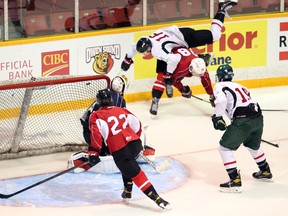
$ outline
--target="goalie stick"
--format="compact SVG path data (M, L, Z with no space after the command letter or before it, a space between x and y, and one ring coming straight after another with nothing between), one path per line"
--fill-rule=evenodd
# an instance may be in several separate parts
M159 173L161 173L165 171L170 165L170 162L167 160L166 160L158 166L146 156L144 154L143 156L143 151L141 151L139 155L149 164Z
M60 172L54 175L42 180L27 187L13 193L9 194L1 194L0 192L0 198L2 199L6 199L16 195L32 188L39 185L51 180L62 175L71 171L81 166L85 165L89 163L89 161L87 161L83 163Z
M165 171L170 165L170 163L167 159L158 166L151 160L146 156L142 153L144 152L142 150L139 155L159 173L161 173ZM146 144L146 130L148 127L148 125L144 125L146 126L143 126L143 142L145 146Z

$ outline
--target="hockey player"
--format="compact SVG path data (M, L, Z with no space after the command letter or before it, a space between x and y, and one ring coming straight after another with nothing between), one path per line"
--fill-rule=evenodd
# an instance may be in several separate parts
M232 82L232 79L234 75L232 67L229 65L220 65L216 72L216 84L213 90L215 98L213 105L215 106L215 113L212 117L212 121L215 129L218 130L225 131L220 141L219 152L226 170L230 178L228 182L220 184L220 191L225 192L241 192L241 179L239 171L237 169L237 163L233 152L237 150L242 143L248 150L255 161L259 168L259 171L252 174L255 179L268 180L272 180L272 174L269 165L266 160L266 157L260 145L263 131L263 118L260 106L256 101L252 99L248 90L245 86ZM231 121L231 124L227 127L223 117L222 117L225 113Z
M117 106L113 106L113 102L111 92L109 89L99 90L97 96L97 100L100 106L100 109L92 113L89 122L89 127L91 131L91 145L94 149L94 151L88 151L90 164L96 164L100 162L99 155L104 140L107 144L108 148L111 153L116 165L121 172L124 185L124 190L121 196L124 199L130 199L132 194L132 189L133 183L147 196L152 200L160 207L164 209L169 208L170 204L159 196L152 184L147 177L138 164L136 158L142 149L143 149L140 137L142 132L141 122L139 120L136 116L126 109Z
M183 27L179 28L179 27L175 25L167 28L160 29L155 32L151 35L147 37L141 37L136 44L133 44L132 48L126 55L121 65L121 69L124 71L128 70L133 62L133 58L137 52L144 55L148 55L152 54L153 57L157 59L156 73L162 72L166 73L166 77L171 76L173 72L177 66L177 61L173 55L169 55L174 47L182 47L191 48L213 43L215 41L219 40L221 36L221 31L224 21L225 16L228 16L227 10L236 5L237 5L237 1L233 0L225 2L221 0L218 6L218 10L212 21L210 30L195 30L191 28ZM159 97L159 93L153 89L152 90L152 107L155 100L153 99ZM204 56L206 61L207 66L211 60L211 56L209 55ZM161 86L163 92L165 88L165 84Z
M181 81L186 77L200 77L202 85L205 89L206 92L212 99L213 95L213 91L209 74L206 68L205 63L203 59L198 57L192 50L185 48L174 48L172 51L172 55L174 55L178 63L177 66L173 72L172 75L167 78L165 73L161 72L158 73L157 78L153 85L153 92L155 92L155 97L153 97L153 102L150 109L150 113L153 115L157 115L159 101L163 93L163 87L165 82L172 85L176 88L181 92L183 97L187 98L191 98L192 92L188 85L184 86Z
M92 172L103 173L118 173L119 169L115 165L115 164L105 143L103 143L100 154L101 159L101 163L96 166L91 166L91 164L88 164L75 169L74 170L75 173L79 173L88 170ZM124 98L124 94L128 88L127 79L124 75L120 76L116 76L112 79L111 84L111 93L113 101L113 105L119 107L126 108L126 102ZM85 140L88 145L88 150L93 150L93 147L91 147L91 141L90 137L91 133L89 127L89 118L92 112L98 110L100 107L99 102L98 104L97 99L85 112L80 120L83 127L83 136ZM76 166L82 163L87 160L88 156L88 151L80 151L79 152L73 153L68 160L68 168ZM144 146L144 150L143 154L151 160L155 160L155 149L148 144ZM137 159L142 163L141 158Z

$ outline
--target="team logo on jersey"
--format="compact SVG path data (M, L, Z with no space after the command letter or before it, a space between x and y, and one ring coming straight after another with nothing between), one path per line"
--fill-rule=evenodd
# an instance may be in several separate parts
M114 44L112 45L100 46L90 47L86 48L85 53L85 59L87 64L92 64L93 71L98 74L108 74L111 70L114 65L115 60L120 60L121 56L121 52L120 45L118 44Z

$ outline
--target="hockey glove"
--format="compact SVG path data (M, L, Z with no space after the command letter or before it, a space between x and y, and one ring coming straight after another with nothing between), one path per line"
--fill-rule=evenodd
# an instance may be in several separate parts
M89 158L89 165L90 167L94 166L100 162L99 153L94 151L90 151L88 152Z
M191 98L192 92L189 86L183 86L183 89L181 91L183 97L187 98Z
M172 85L173 81L174 81L173 76L173 74L169 73L164 73L163 78L164 83L170 85Z
M215 98L214 95L209 95L209 100L212 107L215 107L215 103L213 102L215 102Z
M217 130L221 130L222 131L226 130L226 126L227 127L225 122L222 116L216 117L215 113L213 116L211 116L214 128Z
M133 64L134 61L130 58L127 57L127 53L126 55L123 61L122 60L121 68L123 71L127 71L130 67L132 63Z

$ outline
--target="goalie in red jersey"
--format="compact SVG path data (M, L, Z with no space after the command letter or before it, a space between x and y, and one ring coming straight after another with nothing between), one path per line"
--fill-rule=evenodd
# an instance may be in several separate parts
M187 98L191 98L192 92L188 85L184 86L181 81L186 77L199 77L204 88L206 92L210 97L211 100L213 97L213 91L209 74L206 68L205 61L197 56L192 50L185 48L174 48L171 54L167 55L172 55L175 60L176 68L173 73L169 73L159 72L157 75L157 80L154 82L153 87L154 96L152 102L150 110L151 115L157 115L159 101L162 96L166 84L172 85L180 91L183 97Z

